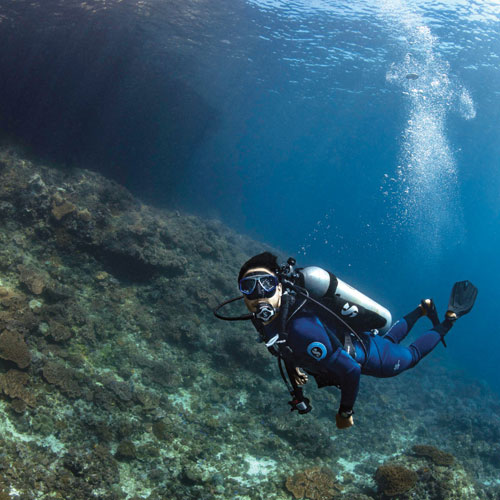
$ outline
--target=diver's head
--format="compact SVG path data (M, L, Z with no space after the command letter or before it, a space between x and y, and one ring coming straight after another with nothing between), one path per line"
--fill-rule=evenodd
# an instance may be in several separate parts
M249 259L242 267L239 274L238 279L240 291L244 294L244 300L246 305L250 312L254 313L256 318L266 323L273 320L281 304L282 286L278 279L277 272L279 269L277 262L277 257L269 252L265 252Z

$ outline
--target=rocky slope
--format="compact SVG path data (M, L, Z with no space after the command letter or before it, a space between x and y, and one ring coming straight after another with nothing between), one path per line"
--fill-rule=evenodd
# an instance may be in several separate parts
M213 317L212 310L221 300L237 295L236 274L242 261L266 247L234 233L217 222L145 206L118 185L89 170L62 171L34 164L8 151L0 152L0 422L0 499L216 499L321 499L418 498L441 499L499 498L497 479L500 467L500 402L485 386L439 368L431 360L395 380L363 380L354 428L345 432L336 431L333 419L338 397L334 390L309 390L315 410L304 417L289 413L286 392L273 361L248 324L222 323ZM433 445L455 456L443 463L433 459L441 453Z

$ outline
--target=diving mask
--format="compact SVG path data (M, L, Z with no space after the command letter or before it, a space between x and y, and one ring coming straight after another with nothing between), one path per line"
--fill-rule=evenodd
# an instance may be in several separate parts
M274 293L279 282L277 277L271 274L265 274L257 272L248 275L241 279L239 283L239 289L250 301L258 298L269 298L274 295Z

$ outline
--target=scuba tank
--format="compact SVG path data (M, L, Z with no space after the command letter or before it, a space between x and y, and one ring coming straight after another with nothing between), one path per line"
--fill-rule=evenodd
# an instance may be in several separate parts
M347 326L353 333L374 330L384 333L390 328L392 321L391 313L385 308L370 298L341 280L332 273L316 266L311 266L295 269L296 260L291 257L275 272L284 286L284 298L288 292L297 293L326 310ZM255 314L251 313L237 316L226 316L219 311L229 304L241 300L245 296L240 296L224 301L214 309L214 315L219 319L228 321L255 320Z
M376 329L383 333L388 330L392 322L391 313L385 308L353 287L341 280L333 274L319 267L311 266L298 269L294 272L295 282L310 293L310 295L336 314L356 332L362 332Z

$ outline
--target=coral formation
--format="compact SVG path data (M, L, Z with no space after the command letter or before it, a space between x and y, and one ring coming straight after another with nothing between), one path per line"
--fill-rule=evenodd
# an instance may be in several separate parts
M74 378L74 371L66 367L62 363L52 360L50 360L44 365L42 370L43 376L48 383L58 387L69 396L75 398L79 396L81 392L79 388L78 384Z
M31 361L31 356L27 345L22 335L14 331L4 330L0 335L0 358L13 362L21 369L28 367Z
M76 207L72 203L68 201L63 199L57 192L53 197L53 201L51 213L56 220L59 221L64 217L69 214L75 211Z
M27 267L23 265L19 265L18 268L20 273L19 277L19 281L25 285L32 294L38 295L42 294L45 287L45 280L43 276L39 273L34 270Z
M119 443L115 456L119 460L131 460L136 458L137 454L136 448L133 442L129 440L124 440Z
M393 496L405 493L412 489L416 484L418 477L416 473L410 469L399 465L393 465L389 464L380 466L376 471L375 478L380 490L387 496Z
M436 465L447 466L451 466L454 462L454 456L435 447L430 445L414 445L411 450L418 456L422 456L430 458Z
M331 471L319 467L315 467L298 472L293 475L288 477L285 484L287 490L293 495L295 499L322 500L331 500L340 494L341 488L336 482Z
M12 369L7 372L0 374L0 391L11 398L15 398L13 402L13 406L18 412L22 413L26 407L18 401L20 401L30 406L35 406L35 397L25 387L29 380L29 376L27 373Z

